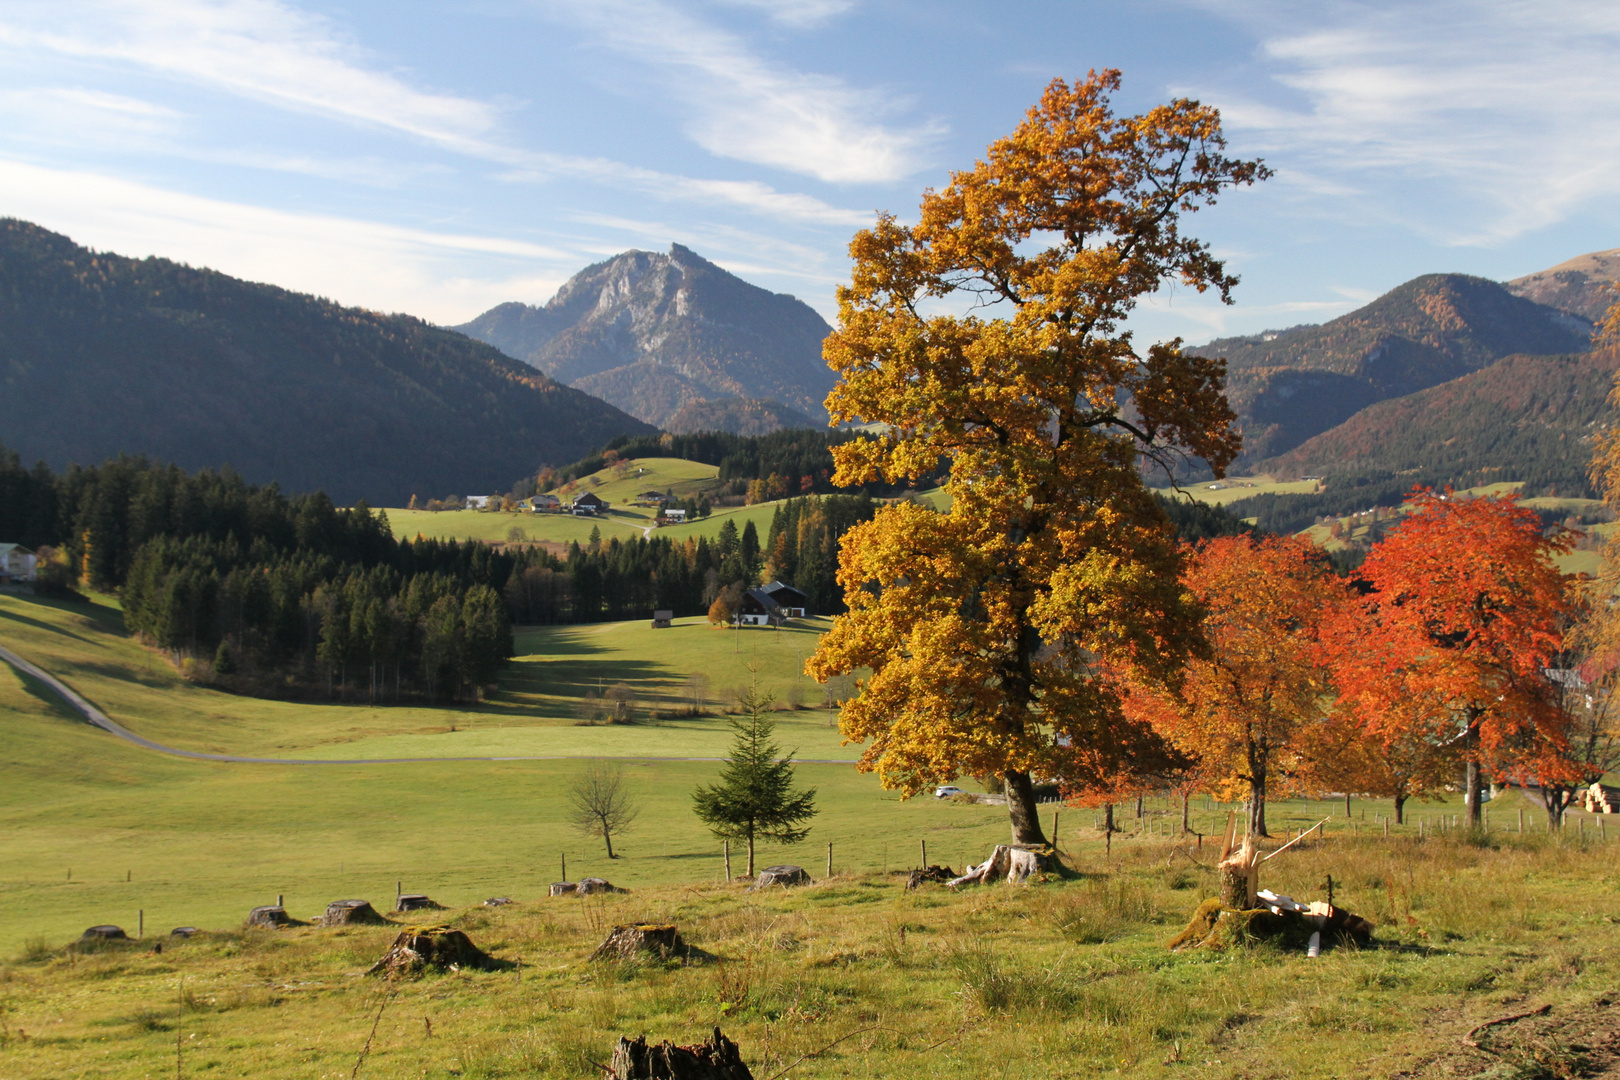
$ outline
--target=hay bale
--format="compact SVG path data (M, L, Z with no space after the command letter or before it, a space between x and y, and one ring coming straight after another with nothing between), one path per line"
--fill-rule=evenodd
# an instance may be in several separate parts
M345 925L387 925L388 921L365 900L351 899L330 902L327 906L324 915L316 920L317 924L327 927Z
M503 896L489 898L482 902L484 907L498 907L512 904L513 902L510 898Z
M758 891L774 886L790 887L813 884L811 877L802 867L794 865L780 865L764 868L748 891Z
M434 901L424 894L402 894L397 897L395 913L403 913L422 910L444 910L444 906Z
M249 928L257 927L274 929L293 924L282 905L267 905L252 908L245 921L245 926Z
M669 924L629 924L615 926L607 938L590 956L591 961L608 959L625 960L644 954L651 954L663 959L687 955L689 951L676 926Z
M106 924L89 927L81 936L81 940L107 941L112 940L130 940L124 929L115 925Z
M391 978L417 977L430 968L441 970L497 970L510 965L494 959L477 948L464 932L444 926L416 926L406 928L399 934L383 957L367 971L368 975L383 974Z
M676 1046L667 1040L655 1046L648 1046L644 1035L632 1040L621 1037L612 1054L609 1069L610 1080L753 1080L753 1075L741 1058L739 1048L716 1027L706 1042L692 1046Z

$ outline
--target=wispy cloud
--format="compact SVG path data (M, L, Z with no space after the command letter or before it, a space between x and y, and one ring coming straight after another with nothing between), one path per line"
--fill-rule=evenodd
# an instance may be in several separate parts
M796 28L803 28L822 24L848 12L856 6L854 0L721 0L728 5L762 11L777 23Z
M586 260L580 250L505 238L418 229L337 216L297 213L200 197L88 172L54 169L0 160L0 189L5 192L5 212L71 234L78 241L130 256L160 255L356 305L385 310L402 310L441 322L460 322L499 302L517 297L545 298Z
M660 0L595 0L591 4L552 3L558 16L587 26L601 43L662 74L668 91L687 113L686 130L699 145L719 156L770 166L832 182L886 182L902 178L922 167L928 149L945 131L937 121L895 127L885 121L906 104L875 89L858 89L835 77L799 71L767 62L736 35L700 21ZM800 4L795 6L808 12L817 5Z
M508 177L533 180L556 176L583 178L669 199L727 205L788 220L844 225L867 222L871 215L838 208L810 195L779 191L764 183L679 176L608 159L566 155L524 147L506 136L496 106L467 96L421 89L404 75L380 70L378 59L344 36L334 23L275 0L14 0L0 9L0 49L45 51L76 60L129 66L167 78L187 81L285 109L319 115L345 124L396 133L425 141L446 151L504 166ZM53 90L55 108L77 107L85 115L98 108L105 118L122 106L122 125L70 122L55 128L78 140L134 137L143 106L155 119L163 110L132 99L90 94L77 102ZM352 175L366 183L375 174L365 166L261 149L234 158L245 165L257 158L269 167L315 175ZM198 157L197 150L176 148L181 157Z
M1231 127L1248 144L1262 145L1286 174L1295 173L1304 190L1354 199L1364 189L1384 205L1375 211L1445 243L1491 245L1556 222L1620 191L1620 81L1614 74L1620 49L1620 8L1610 0L1445 0L1424 4L1341 3L1301 7L1283 3L1223 2L1208 5L1253 28L1262 42L1259 60L1271 70L1278 92L1272 99L1216 94ZM1414 186L1405 210L1389 208L1391 180Z

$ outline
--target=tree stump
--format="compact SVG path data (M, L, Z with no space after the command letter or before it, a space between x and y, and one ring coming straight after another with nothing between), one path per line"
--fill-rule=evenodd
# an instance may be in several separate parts
M575 894L577 890L577 883L571 882L555 882L550 884L549 893L552 897Z
M759 891L772 886L792 887L813 884L812 879L804 868L794 865L780 865L764 868L748 891Z
M926 883L945 883L950 881L955 877L954 873L949 867L941 866L930 866L925 868L912 870L908 876L906 887L909 891L915 889Z
M741 1058L739 1048L716 1027L708 1040L693 1046L676 1046L667 1040L655 1046L648 1046L644 1035L632 1040L621 1037L612 1054L608 1073L613 1080L753 1080L753 1075Z
M402 894L397 898L395 913L402 913L421 910L444 910L444 906L434 901L424 894Z
M88 928L81 936L81 940L129 940L128 936L124 930L116 925L105 924Z
M984 884L1003 876L1009 884L1025 884L1029 877L1040 870L1040 855L1035 849L999 844L984 863L968 868L962 876L950 880L945 883L952 888L971 883Z
M477 970L496 970L510 965L494 959L477 948L464 932L443 926L408 927L399 934L383 957L367 971L368 975L383 974L391 978L416 977L430 967L440 970L472 969Z
M629 924L615 926L605 941L592 953L590 960L629 959L644 953L655 955L662 959L688 955L688 947L673 924Z
M278 905L268 905L252 908L245 921L245 926L250 928L255 927L274 929L291 924L291 920L284 908Z
M366 901L357 899L330 902L327 906L324 915L315 921L320 925L329 927L343 925L387 925L388 921Z

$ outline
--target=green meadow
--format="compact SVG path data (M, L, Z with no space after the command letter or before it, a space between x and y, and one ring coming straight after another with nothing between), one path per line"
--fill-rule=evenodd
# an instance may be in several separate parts
M1229 808L1195 797L1184 836L1179 803L1158 796L1118 810L1124 832L1105 841L1094 810L1045 806L1069 870L1032 886L905 890L902 872L923 859L959 868L1008 835L1004 808L897 796L847 762L799 766L821 809L805 844L761 849L761 864L792 860L812 870L815 886L760 896L724 879L721 849L690 813L690 791L713 776L728 739L721 716L667 717L691 701L693 671L708 675L711 714L727 688L755 678L788 705L803 654L825 624L780 631L729 631L690 621L656 632L643 622L519 630L519 658L489 702L458 710L241 699L192 685L124 633L117 608L0 595L0 642L58 675L129 728L177 746L228 753L330 758L315 765L191 761L140 748L83 723L44 688L3 666L0 685L0 1076L15 1077L592 1077L621 1033L692 1043L720 1024L759 1077L997 1076L1315 1077L1600 1075L1620 1046L1612 988L1620 978L1619 836L1578 815L1561 836L1548 836L1541 811L1514 791L1491 803L1488 833L1450 829L1454 801L1410 805L1408 825L1389 827L1386 801L1276 801L1269 812L1278 840L1326 817L1329 829L1265 865L1261 884L1306 899L1322 898L1331 877L1336 902L1378 924L1371 947L1332 946L1316 961L1272 946L1170 954L1163 945L1213 886L1214 845ZM362 897L386 911L396 889L427 893L448 909L434 914L513 967L497 972L458 971L390 985L364 976L396 928L241 930L248 908L278 899L305 921L336 899ZM612 861L567 824L566 788L587 755L622 757L642 808ZM702 953L690 963L592 963L586 958L615 923L672 920ZM807 758L851 758L822 708L780 711L780 740ZM642 722L616 727L577 726L576 695L617 682L634 688ZM632 890L623 896L546 898L566 859L569 879L597 874ZM145 939L95 948L72 944L86 926L112 922ZM1459 1042L1476 1024L1546 1006L1551 1010L1494 1030L1477 1051ZM534 756L548 759L352 763L373 756ZM190 941L166 936L182 924L205 930Z

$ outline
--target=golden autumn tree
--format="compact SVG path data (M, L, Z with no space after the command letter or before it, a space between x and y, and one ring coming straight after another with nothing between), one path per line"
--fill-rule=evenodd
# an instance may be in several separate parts
M1213 539L1198 545L1183 578L1196 601L1204 607L1209 652L1190 660L1183 685L1174 693L1148 685L1133 685L1126 712L1149 723L1197 762L1199 779L1222 799L1246 799L1250 835L1266 836L1266 800L1298 791L1311 779L1312 759L1307 750L1326 722L1331 693L1318 639L1325 613L1343 590L1320 550L1303 538L1239 536Z
M1544 536L1537 515L1513 499L1467 498L1417 488L1409 499L1413 514L1373 548L1359 572L1371 591L1338 614L1349 623L1333 633L1341 643L1334 675L1345 701L1354 703L1370 736L1389 747L1414 738L1445 754L1463 781L1471 825L1481 821L1483 776L1492 773L1530 779L1564 775L1569 719L1547 674L1562 644L1562 631L1572 613L1565 577L1552 560L1569 546L1567 538Z
M1182 555L1138 468L1139 455L1196 454L1221 474L1240 446L1223 392L1224 362L1182 354L1177 340L1139 351L1121 323L1141 299L1172 279L1227 300L1236 281L1204 243L1181 233L1181 217L1213 202L1223 189L1267 176L1261 163L1227 158L1217 110L1184 99L1124 118L1109 105L1120 74L1106 70L1072 86L1055 80L1016 130L940 191L926 191L914 226L887 215L852 240L853 280L839 291L840 321L823 352L842 380L826 400L832 420L885 424L885 435L835 447L837 484L914 480L948 463L949 512L897 503L845 534L838 573L848 606L806 666L819 680L869 667L871 674L840 714L844 737L869 743L859 765L907 794L960 775L999 774L1005 781L1014 840L1043 843L1031 777L1083 784L1167 753L1150 729L1127 720L1102 668L1113 665L1168 680L1198 643L1197 612L1179 582Z

